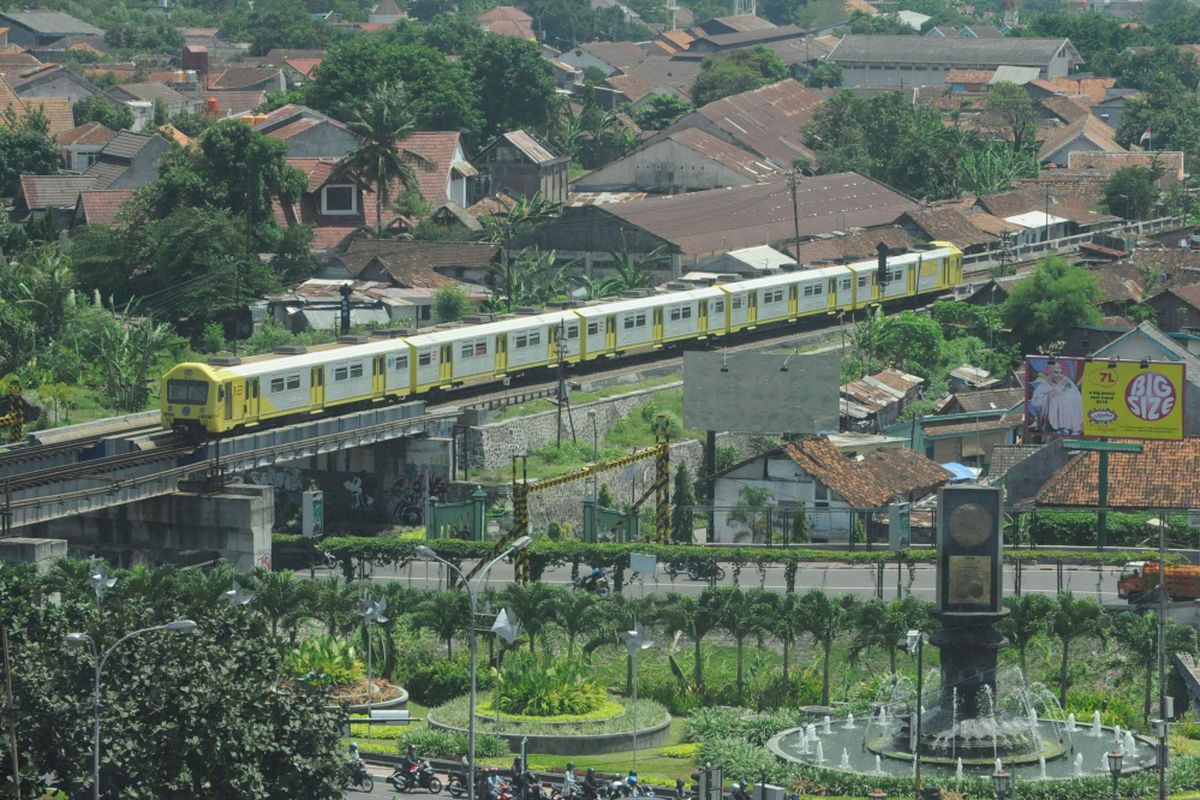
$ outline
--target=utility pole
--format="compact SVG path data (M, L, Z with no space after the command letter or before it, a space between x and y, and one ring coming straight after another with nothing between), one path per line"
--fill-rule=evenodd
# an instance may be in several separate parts
M788 186L790 190L792 203L795 244L797 249L797 255L798 257L798 247L800 238L798 214L798 193L799 171L794 167L792 171L788 173Z
M1162 522L1159 527L1158 583L1157 656L1160 729L1158 740L1158 800L1166 800L1166 770L1168 721L1165 676L1166 649L1165 638L1166 607L1167 593L1165 582L1165 533L1169 515L1164 514Z
M555 351L557 358L557 378L558 384L557 388L556 437L556 446L561 449L562 439L562 418L563 408L566 402L565 367L566 344L565 339L566 332L564 323L560 323L555 343Z

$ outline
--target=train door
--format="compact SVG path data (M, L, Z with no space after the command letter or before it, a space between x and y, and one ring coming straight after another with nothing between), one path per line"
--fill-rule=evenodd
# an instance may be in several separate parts
M373 359L372 391L375 398L382 398L386 392L385 356L381 355L377 355Z
M700 334L706 334L708 330L708 300L700 300L698 303L698 317L696 330Z
M324 372L323 367L312 367L310 371L310 407L312 411L318 411L324 406Z
M759 291L755 290L747 293L746 299L748 304L747 315L747 325L752 328L756 326L757 322L757 308Z
M245 409L244 416L247 422L252 422L257 421L259 414L259 379L255 378L246 381L245 392Z
M230 382L222 385L220 391L223 397L224 403L224 418L227 423L232 423L234 416L234 392L233 390L234 384Z
M453 376L453 345L441 345L440 380L447 382L452 382Z
M663 320L663 308L660 306L654 309L653 318L652 340L661 343L664 337Z
M615 315L611 315L606 318L605 324L606 328L606 349L610 351L616 350L617 342L616 319Z
M838 296L837 292L839 278L828 278L827 294L828 298L827 304L827 308L834 309L838 304Z
M498 334L495 338L495 370L497 374L505 373L507 367L507 350L508 334Z
M798 315L798 287L793 284L788 289L788 310L789 321L793 321Z

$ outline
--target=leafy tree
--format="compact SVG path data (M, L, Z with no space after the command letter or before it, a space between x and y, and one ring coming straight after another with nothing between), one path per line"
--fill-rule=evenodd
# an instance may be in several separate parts
M450 322L458 320L472 311L472 305L464 291L455 286L443 286L436 291L434 297L433 312L436 322Z
M791 531L791 542L796 544L807 543L811 542L811 535L812 525L806 510L806 501L800 500L795 508Z
M177 52L185 45L185 38L179 29L174 27L165 15L142 13L131 15L129 20L105 26L105 42L115 50L161 53Z
M57 144L49 135L49 121L40 111L29 113L18 119L10 108L0 112L0 195L10 197L17 194L19 187L19 177L23 174L53 174L57 172L61 157L61 151Z
M343 635L353 630L358 622L358 612L359 596L358 591L354 586L335 575L316 581L316 588L311 603L311 613L325 625L327 634L332 637Z
M988 112L1001 120L1014 150L1021 151L1032 142L1036 131L1037 113L1030 96L1023 86L1009 82L999 82L989 87L984 106Z
M1193 92L1200 83L1200 65L1193 54L1170 45L1160 43L1149 49L1128 50L1120 54L1115 69L1120 85L1145 91L1154 90L1164 79L1178 80Z
M697 692L702 692L704 687L702 643L704 638L719 626L721 618L722 595L713 587L703 590L699 598L689 595L678 595L661 599L658 614L660 624L672 633L683 633L693 642L693 682Z
M1118 169L1104 186L1105 203L1110 212L1127 219L1144 219L1151 216L1159 195L1158 181L1162 171L1138 165L1132 165Z
M485 119L481 135L486 139L514 129L527 128L538 130L546 129L554 117L556 102L556 89L552 70L540 53L536 43L508 36L488 35L473 44L466 52L463 62L480 99L475 106Z
M672 124L691 110L692 106L688 101L674 94L667 93L654 95L632 111L632 116L635 122L644 130L660 130Z
M1100 296L1097 280L1085 270L1071 265L1057 256L1048 256L1040 262L1031 274L1014 285L1002 308L1002 319L1013 332L1022 353L1042 352L1053 343L1061 340L1071 326L1094 324L1101 317L1098 308Z
M1067 708L1067 695L1069 684L1070 645L1077 639L1093 638L1101 634L1100 624L1103 613L1101 606L1090 598L1075 599L1071 591L1065 591L1057 596L1050 621L1050 632L1059 640L1061 647L1061 655L1059 676L1060 692L1059 701L1062 708Z
M1145 94L1145 98L1129 100L1117 130L1117 141L1137 145L1147 127L1151 128L1151 144L1154 150L1180 150L1184 152L1190 169L1196 157L1200 155L1200 104L1194 92L1190 91L1177 79L1169 75L1163 75Z
M1028 678L1027 661L1027 652L1029 645L1035 638L1049 633L1055 610L1055 601L1046 595L1032 593L1019 596L1009 596L1004 598L1003 602L1009 613L997 623L997 630L1006 637L1009 643L1017 648L1020 668L1023 677Z
M697 502L693 486L693 481L686 463L681 463L676 473L674 481L672 516L671 522L672 532L672 539L676 542L693 544L694 513L693 508Z
M813 589L801 596L801 618L805 620L805 629L822 649L822 686L821 705L828 705L830 697L830 676L832 647L837 638L850 627L856 603L855 599L849 595L838 598L831 597L819 589Z
M409 44L375 35L359 35L331 46L315 77L306 90L307 103L338 118L349 118L355 105L361 102L375 89L383 84L400 83L406 87L412 113L420 130L481 130L484 120L476 109L477 97L471 79L462 63L449 61L445 55L423 44Z
M418 180L414 167L430 168L432 164L426 157L412 150L400 146L400 142L416 130L416 122L409 110L407 97L403 86L398 84L382 84L371 91L362 102L354 106L346 123L349 130L358 136L362 143L347 154L339 166L341 173L351 178L359 185L373 187L376 197L376 236L383 238L383 209L389 205L393 186L397 185L403 190L412 191L418 186Z
M842 69L840 65L829 62L823 62L808 72L804 79L805 85L814 88L820 88L829 87L833 88L840 87L843 81Z
M737 692L737 703L741 705L744 689L744 671L743 667L744 643L747 638L764 632L769 601L764 590L754 589L746 592L735 586L720 586L712 589L719 605L719 626L734 639L736 648L737 672L736 678Z
M131 317L128 305L120 318L114 318L100 330L98 365L106 394L118 409L130 412L144 410L150 397L151 383L159 377L150 373L151 367L170 338L170 330L165 324L157 323L150 319Z
M928 379L939 366L939 359L944 343L944 338L941 326L930 317L905 310L897 315L879 320L876 336L875 351L883 362Z
M300 0L258 0L245 17L245 24L229 26L237 28L236 34L250 38L252 55L261 56L276 48L292 48L303 49L324 47L328 42L330 28L314 19L309 13L305 3ZM223 34L234 32L223 27ZM242 37L235 41L245 41Z
M509 584L501 593L503 604L517 619L528 637L529 649L532 655L535 651L535 640L553 621L551 611L561 590L557 590L549 585L541 582L534 582L526 584Z
M896 14L867 14L861 11L854 11L851 15L848 26L849 31L855 34L878 35L915 35L919 32L903 21Z
M448 661L453 659L452 641L456 635L466 630L471 623L467 595L458 591L451 590L430 593L420 607L414 618L414 625L432 631L440 641L445 642Z
M119 131L131 128L134 123L134 115L131 107L123 103L116 103L103 94L98 94L84 97L72 105L75 126L79 126L91 121L95 121L114 131Z
M1089 68L1098 74L1112 74L1112 66L1124 50L1137 43L1138 32L1126 27L1122 21L1111 15L1098 12L1081 14L1046 13L1033 17L1021 35L1037 37L1069 38Z
M272 639L278 638L281 624L289 640L294 640L299 627L308 614L308 607L316 595L314 582L299 580L293 572L260 570L256 572L253 584L253 606L269 620Z
M597 498L597 502L599 506L607 508L612 508L615 501L611 489L607 483L603 483L600 487Z
M556 599L554 606L554 621L567 637L567 659L573 659L576 640L594 627L593 619L599 599L594 594L583 592L563 592Z
M697 78L692 91L693 100L698 107L730 95L741 93L788 77L788 66L774 52L760 45L751 48L708 56L702 61L700 74Z
M1141 678L1143 688L1143 721L1148 722L1151 714L1153 689L1158 660L1158 618L1152 614L1138 614L1131 612L1121 612L1113 618L1109 627L1114 640L1118 644L1117 659L1131 678ZM1165 656L1169 665L1175 653L1181 652L1195 654L1197 650L1196 631L1192 628L1168 619L1164 631Z
M1032 147L1016 149L1004 143L975 141L966 153L960 165L960 186L962 190L982 195L998 193L1009 189L1018 179L1037 176L1039 167L1037 154Z
M645 254L638 254L630 251L623 236L621 247L609 251L610 260L608 264L613 272L603 294L614 294L635 289L652 288L656 283L653 273L665 267L668 261L668 257L665 246L658 247Z
M204 114L180 111L168 119L168 123L176 129L192 139L198 136L212 123Z
M421 29L421 41L426 45L444 54L462 55L481 42L493 37L483 30L473 17L461 12L456 14L445 14L434 17Z
M914 629L927 630L932 621L929 604L910 595L887 602L877 598L870 599L856 609L855 634L850 646L849 653L851 661L857 661L865 650L875 648L879 649L888 654L890 674L897 675L896 652L897 642L905 637L906 632Z

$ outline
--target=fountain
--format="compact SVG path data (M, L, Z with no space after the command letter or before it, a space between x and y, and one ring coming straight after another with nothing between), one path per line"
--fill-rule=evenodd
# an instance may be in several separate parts
M813 722L772 737L767 747L784 760L823 766L825 746L842 748L841 768L863 773L902 775L919 770L932 775L986 778L1001 765L1018 780L1059 779L1109 774L1105 754L1111 747L1108 736L1126 751L1125 768L1134 772L1155 766L1155 749L1144 739L1140 748L1133 733L1103 726L1099 711L1094 712L1090 737L1074 737L1079 728L1074 714L1065 714L1052 691L1040 684L1029 684L1018 669L997 670L998 650L1008 644L994 626L1008 612L1001 602L1002 580L1001 513L997 488L959 485L940 490L937 557L937 612L941 626L927 641L940 650L940 669L918 677L919 686L899 675L878 690L865 724L857 726L849 715L835 730L828 715L821 720L821 739ZM920 671L923 636L909 637Z

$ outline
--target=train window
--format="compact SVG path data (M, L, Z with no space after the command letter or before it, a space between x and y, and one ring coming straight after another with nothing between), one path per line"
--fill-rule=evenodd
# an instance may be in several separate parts
M348 371L347 367L344 366L340 367L336 367L333 372L334 381L339 381L346 380L348 376Z
M717 300L712 302L711 308L711 312L715 314L724 312L724 300Z
M600 322L589 322L587 325L587 335L590 336L598 334L600 331Z
M624 318L623 325L625 329L631 329L635 327L635 321L633 315L629 315Z
M741 296L736 296L732 298L731 297L730 306L732 310L740 310L743 306L744 298Z
M692 315L692 308L689 304L688 306L676 306L671 308L670 317L672 321L676 321L690 319Z
M568 340L575 339L579 338L579 328L578 324L573 324L566 327L566 337Z
M851 290L851 279L845 278L841 280L841 290Z
M859 288L863 288L869 285L871 280L871 274L866 273L858 275L857 284Z
M298 373L287 376L286 381L286 387L288 390L292 390L300 388L300 376Z
M425 351L427 352L420 353L418 357L418 362L420 366L427 366L433 363L433 358L434 356L433 351Z
M784 295L784 291L781 287L780 289L770 290L764 291L762 298L764 304L774 303L783 301Z
M408 355L402 355L395 357L394 366L396 370L408 370Z
M888 277L888 282L900 281L903 277L903 270L896 270L894 271L890 271Z
M640 313L628 315L625 319L624 327L627 329L638 327L645 327L647 323L646 312L638 312Z
M529 343L528 338L528 334L524 333L515 335L514 345L515 349L523 349L527 347Z
M349 370L349 374L350 378L361 378L363 375L363 365L360 363L350 365Z
M270 391L273 393L283 392L285 387L285 382L284 378L280 377L271 379L270 386Z
M540 332L536 331L528 333L528 342L529 346L536 346L540 344Z
M174 404L184 404L201 405L207 402L208 385L205 381L172 379L167 381L168 402Z

